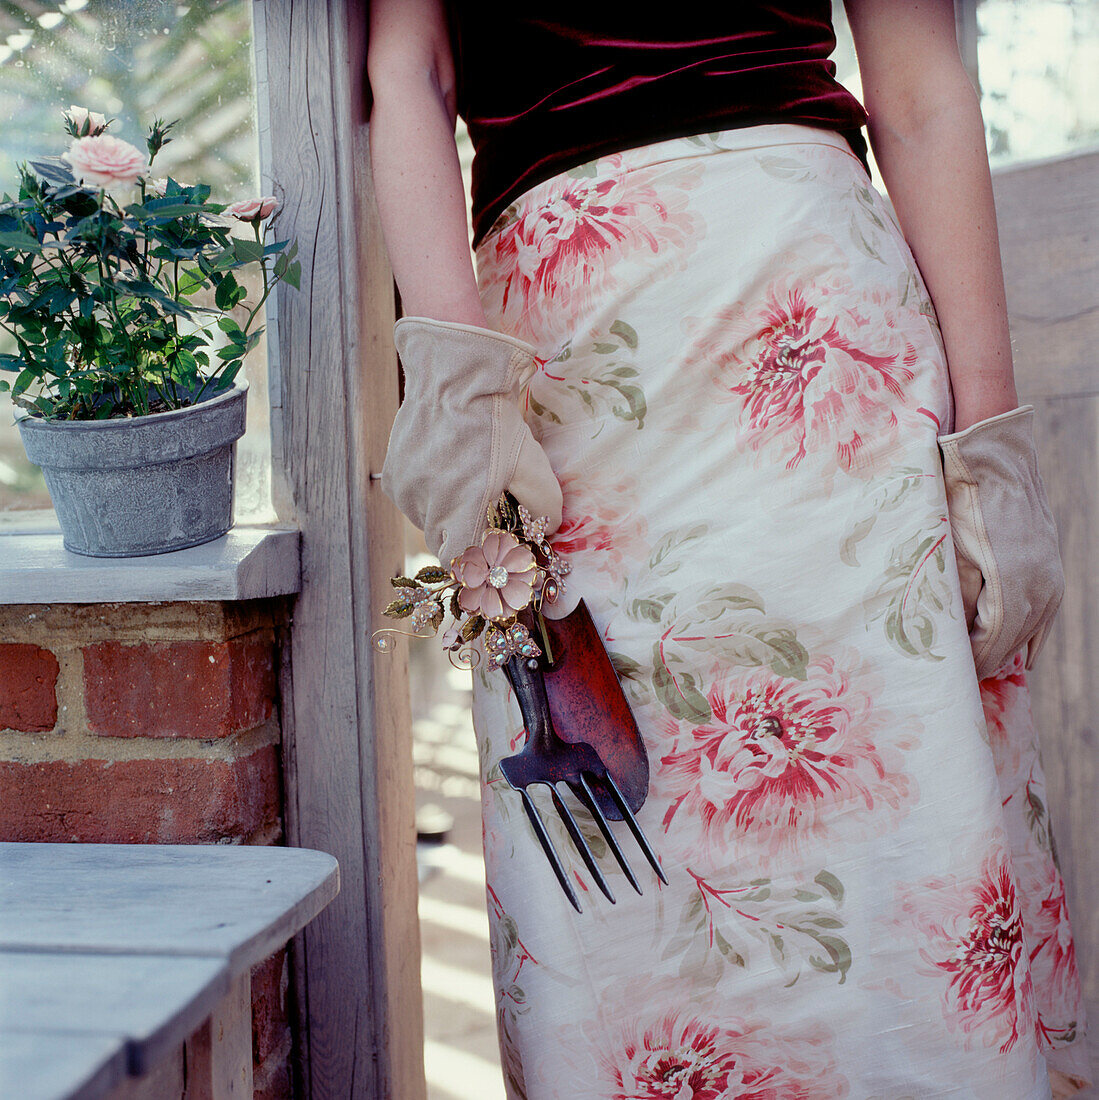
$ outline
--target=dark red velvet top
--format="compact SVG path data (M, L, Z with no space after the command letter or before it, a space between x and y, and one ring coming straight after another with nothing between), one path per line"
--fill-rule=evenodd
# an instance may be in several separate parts
M507 204L538 182L597 156L664 139L762 123L793 122L832 129L843 133L865 164L866 145L860 130L867 116L859 101L835 80L835 66L828 58L835 45L830 0L646 3L642 0L447 0L458 83L458 112L467 124L475 151L472 186L474 238L478 244Z

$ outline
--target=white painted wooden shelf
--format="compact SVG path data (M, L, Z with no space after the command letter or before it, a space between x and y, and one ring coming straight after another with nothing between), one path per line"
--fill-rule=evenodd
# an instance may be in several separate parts
M164 554L125 558L92 558L65 550L61 533L52 514L37 513L32 521L0 530L0 604L244 600L300 592L300 530L292 527L269 525L237 525L220 538L201 545Z

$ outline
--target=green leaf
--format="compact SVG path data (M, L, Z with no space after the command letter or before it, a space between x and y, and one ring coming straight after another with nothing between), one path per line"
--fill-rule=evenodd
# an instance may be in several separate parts
M237 321L230 316L223 316L217 319L217 326L235 343L243 345L247 340L247 336Z
M235 378L243 365L243 360L239 360L231 364L220 373L219 379L224 385L218 389L227 388Z
M660 623L664 609L664 604L652 599L639 599L631 602L628 613L632 618L643 620L655 623Z
M712 712L708 702L695 686L692 678L685 674L678 681L664 664L658 642L654 647L653 657L654 669L652 678L653 688L657 698L673 717L699 725L711 720Z
M28 367L22 370L17 377L12 389L12 393L19 394L24 392L31 383L37 379L38 375L35 371Z
M617 320L610 326L610 332L619 337L630 349L636 349L639 342L637 334L635 329L624 321Z
M567 171L567 175L573 178L594 178L597 174L596 161L590 161L571 168Z
M236 303L237 292L241 289L235 278L231 273L227 273L222 278L215 291L215 302L218 307L223 310L231 309Z
M195 293L205 285L207 279L199 270L191 268L180 271L178 294L182 296L189 296Z
M261 262L264 254L264 248L261 242L250 239L234 238L232 246L236 259L241 263Z
M152 218L163 219L170 219L192 216L202 211L201 205L182 204L161 199L147 201L144 205L136 204L126 207L126 213L142 221L148 220Z
M449 571L440 566L425 566L418 571L415 575L415 580L425 584L441 583L450 579L451 575Z
M852 964L852 957L850 949L846 942L838 937L821 933L814 937L819 944L827 953L828 959L817 956L809 956L808 960L811 966L823 972L840 974L840 985L844 982L846 975Z
M295 261L290 266L286 274L283 278L283 281L295 289L300 290L301 273L302 269L300 261Z
M843 902L845 890L840 880L832 873L826 870L822 870L812 879L815 883L823 888L833 899L837 905Z
M25 233L14 231L0 231L0 248L7 248L19 251L25 251L39 253L43 251L42 246L35 237Z
M747 967L745 958L732 947L719 930L715 929L714 932L715 940L715 944L722 955L730 964L743 968Z

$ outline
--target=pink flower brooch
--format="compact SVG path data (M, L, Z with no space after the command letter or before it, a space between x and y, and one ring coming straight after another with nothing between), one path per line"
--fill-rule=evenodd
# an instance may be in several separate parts
M471 645L483 635L483 646L493 664L503 666L512 656L537 657L544 652L518 617L520 612L532 607L539 623L543 601L554 601L562 591L569 565L546 541L547 517L535 518L507 492L488 513L489 524L479 545L471 545L452 560L449 569L439 565L426 565L412 578L401 576L390 578L398 596L383 610L386 617L411 620L412 632L386 628L373 632L374 643L382 652L390 649L395 633L415 637L431 637L442 625L448 609L455 622L443 635L444 649L458 656L458 667L474 667L479 659ZM432 628L432 635L420 633L427 625Z

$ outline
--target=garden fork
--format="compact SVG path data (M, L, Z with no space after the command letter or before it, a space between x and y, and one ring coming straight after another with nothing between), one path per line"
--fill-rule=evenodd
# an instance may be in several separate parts
M522 752L501 761L501 770L510 785L521 795L525 812L565 894L578 912L582 911L576 892L528 788L539 782L548 787L555 808L577 850L601 891L613 904L616 900L575 818L556 787L563 781L594 819L607 844L635 891L642 893L638 880L607 820L624 820L657 876L666 884L664 871L634 815L646 798L649 772L646 752L630 708L584 601L562 620L544 620L546 651L541 659L515 655L503 666L518 701L528 736Z

